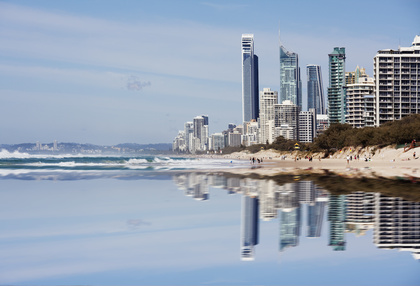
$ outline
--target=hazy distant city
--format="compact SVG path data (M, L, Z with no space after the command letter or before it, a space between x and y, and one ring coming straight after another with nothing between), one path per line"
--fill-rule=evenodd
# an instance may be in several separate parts
M242 65L242 125L227 124L227 129L217 133L209 134L209 123L212 119L205 115L200 115L185 123L184 129L179 131L172 144L172 151L184 153L209 152L220 152L226 147L250 146L256 144L271 144L279 136L304 143L313 142L314 138L323 132L333 123L344 123L356 128L377 127L385 123L400 119L405 116L420 113L420 36L416 34L411 47L386 48L378 51L373 60L373 76L367 74L364 67L357 66L354 71L346 71L346 54L345 47L334 47L328 56L329 60L328 72L329 76L326 97L324 91L321 66L310 64L306 65L307 83L307 110L302 109L302 85L298 54L288 50L281 42L279 47L280 91L259 87L259 58L254 52L254 34L243 34L241 41Z

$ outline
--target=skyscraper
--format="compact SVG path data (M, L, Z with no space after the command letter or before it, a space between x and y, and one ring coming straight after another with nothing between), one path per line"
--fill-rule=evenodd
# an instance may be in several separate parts
M242 37L242 102L242 122L248 122L253 119L257 120L259 116L259 103L258 92L259 88L258 79L258 57L254 53L254 38L253 34L243 34Z
M298 60L298 54L286 50L284 46L280 45L280 102L287 100L293 101L292 102L301 108L302 106L301 84L300 71Z
M329 123L345 123L346 102L345 89L345 48L343 47L341 48L335 47L333 51L329 56L329 76L328 99L328 111Z
M308 110L311 108L315 108L317 114L326 114L325 101L324 94L322 77L321 68L319 65L307 65L307 102Z

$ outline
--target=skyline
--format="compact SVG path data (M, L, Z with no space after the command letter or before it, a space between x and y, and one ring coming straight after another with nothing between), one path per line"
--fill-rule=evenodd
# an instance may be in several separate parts
M253 1L169 2L142 3L137 1L125 1L122 5L112 1L78 1L66 3L51 1L0 1L0 37L2 41L0 48L1 97L0 144L13 144L31 142L76 142L98 144L115 144L129 142L141 144L171 142L185 122L199 114L209 114L209 134L226 129L228 123L241 124L241 34L254 34L254 49L259 58L259 89L268 88L279 92L279 26L282 44L289 50L298 54L301 71L309 64L321 65L325 95L328 84L328 54L336 47L346 47L346 71L353 71L357 65L364 68L369 76L373 76L373 58L378 50L411 46L414 36L419 34L420 21L416 14L420 9L420 4L409 0L396 4L389 1L363 3L358 1L349 6L331 1L313 2L299 0L300 5L289 3L261 3ZM302 103L306 111L306 73L302 72ZM243 16L246 11L253 11L255 22ZM383 15L392 16L392 21L383 21Z

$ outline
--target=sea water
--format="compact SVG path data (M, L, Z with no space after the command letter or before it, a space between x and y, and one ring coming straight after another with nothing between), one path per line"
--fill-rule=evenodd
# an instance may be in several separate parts
M420 283L418 248L420 244L417 216L420 209L420 204L397 199L400 206L409 204L412 211L411 236L413 240L411 244L379 244L374 212L390 207L379 203L382 197L378 194L363 195L359 201L366 207L359 219L349 219L354 202L349 197L332 195L308 180L279 185L270 180L245 179L190 172L196 170L242 167L250 162L240 161L142 156L135 157L115 156L59 155L49 156L2 152L0 163L0 284L38 285L280 285L416 285ZM395 229L395 237L407 236L407 230ZM398 212L393 216L398 219Z

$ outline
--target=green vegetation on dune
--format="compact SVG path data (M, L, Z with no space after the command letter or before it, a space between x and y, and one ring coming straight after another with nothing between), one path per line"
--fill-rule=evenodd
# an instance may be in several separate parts
M281 151L290 151L295 150L295 144L299 143L299 149L312 152L324 152L328 153L337 151L346 147L360 147L364 148L370 146L377 146L381 148L386 146L403 144L407 143L409 145L413 139L420 140L420 114L413 114L399 120L387 123L379 127L354 128L348 124L334 123L322 134L314 139L314 143L301 143L296 140L289 140L280 136L271 144L259 144L246 147L228 147L224 149L224 153L229 153L246 150L252 153L255 153L263 149L273 149Z

